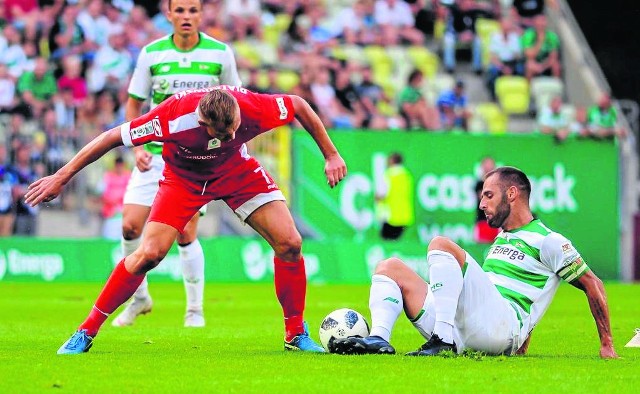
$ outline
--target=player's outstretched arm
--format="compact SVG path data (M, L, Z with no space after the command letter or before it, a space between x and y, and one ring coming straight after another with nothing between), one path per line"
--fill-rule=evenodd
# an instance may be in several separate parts
M75 174L91 163L99 158L112 149L123 144L120 132L120 127L115 128L101 134L84 147L64 166L52 175L39 179L30 185L25 196L25 202L31 206L35 206L42 202L46 202L50 201L59 195L63 188Z
M595 321L599 335L601 344L600 351L601 358L619 358L614 349L610 325L609 312L605 290L602 282L591 270L580 277L577 281L571 282L571 284L584 291L588 299L591 311Z
M321 151L325 159L325 174L331 188L335 187L347 174L347 170L346 165L330 138L319 117L305 100L298 96L294 95L290 95L294 109L296 118L313 138Z

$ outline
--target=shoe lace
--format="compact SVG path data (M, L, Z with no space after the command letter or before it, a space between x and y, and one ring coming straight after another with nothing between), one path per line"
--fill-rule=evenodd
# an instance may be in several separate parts
M74 334L69 342L65 348L70 349L76 348L80 343L84 342L85 337L87 336L85 332L83 331L79 331Z
M418 350L418 351L422 351L428 349L434 345L435 343L443 341L439 338L439 336L435 334L432 334L432 335L427 342L424 343Z

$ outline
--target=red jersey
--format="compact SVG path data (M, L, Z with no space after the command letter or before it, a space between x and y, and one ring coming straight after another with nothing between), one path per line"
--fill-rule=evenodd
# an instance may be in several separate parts
M290 123L294 118L293 102L288 95L272 95L255 93L240 87L221 85L204 89L188 90L178 93L166 100L149 112L121 126L122 140L125 146L136 146L155 141L164 143L162 155L167 167L177 175L193 181L208 181L219 177L241 162L250 159L245 143L257 136L276 127ZM241 122L233 140L225 142L210 136L204 127L199 125L198 104L200 98L214 89L224 89L235 97L239 105L241 117Z

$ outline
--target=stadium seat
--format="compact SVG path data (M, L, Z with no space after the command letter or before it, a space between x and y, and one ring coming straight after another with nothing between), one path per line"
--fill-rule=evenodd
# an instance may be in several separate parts
M296 72L289 70L283 70L278 73L277 80L276 79L278 88L285 92L290 92L292 88L298 85L299 80L299 76Z
M529 110L530 99L529 92L529 86L528 82L524 77L514 76L501 76L496 81L496 94L499 103L505 113L510 114L526 114Z
M393 66L393 61L391 57L387 52L386 49L380 46L372 46L374 45L364 47L363 51L366 58L371 65L373 69L384 65L390 68Z
M477 18L475 26L476 32L480 39L482 43L482 62L483 66L489 65L490 57L490 52L489 47L490 39L492 34L501 30L500 23L496 20L481 18Z
M531 93L531 98L534 102L538 110L548 105L552 98L558 96L562 97L564 90L564 86L560 78L543 76L541 77L532 78L530 87Z
M412 46L407 49L407 54L409 59L415 68L419 69L424 73L427 78L431 78L437 73L439 65L439 60L438 56L428 50L427 48L419 46Z
M333 48L332 52L332 56L336 58L336 59L352 61L362 64L367 63L368 61L361 47L354 45L341 45Z
M484 130L473 130L471 126L477 127L474 121L477 122L477 120L472 121L470 125L469 124L471 131L487 131L493 134L502 134L506 133L508 124L508 117L503 112L497 104L490 102L484 102L476 105L473 109L473 117L479 117L487 128Z
M261 63L261 56L254 45L246 41L237 41L232 44L232 48L234 48L237 56L247 61L253 67L259 67Z

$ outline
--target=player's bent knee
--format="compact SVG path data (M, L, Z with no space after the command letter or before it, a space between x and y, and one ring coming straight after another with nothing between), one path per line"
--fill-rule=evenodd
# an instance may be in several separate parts
M168 251L164 249L152 244L153 245L146 245L143 247L142 264L146 271L150 270L154 268L163 260L166 255Z
M438 250L451 252L455 247L457 245L450 239L444 236L435 236L429 243L428 247L428 251Z
M123 221L122 230L122 234L124 239L127 240L131 240L136 239L140 237L142 232L142 228L131 222L125 221Z
M300 235L296 233L296 234L282 239L277 242L274 248L274 253L280 258L289 261L293 261L298 259L300 255L301 251L302 244L302 240Z
M383 275L391 277L400 269L402 269L405 265L400 259L395 257L391 257L391 258L380 261L377 265L374 273L378 275Z

